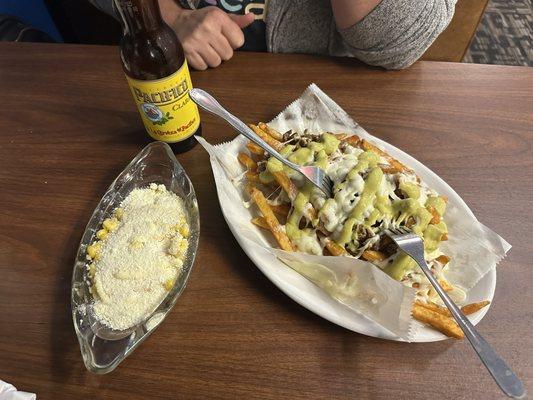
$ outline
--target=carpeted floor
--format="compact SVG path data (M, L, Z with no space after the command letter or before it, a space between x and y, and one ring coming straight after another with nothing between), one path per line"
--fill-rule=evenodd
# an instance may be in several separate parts
M462 62L493 64L533 66L533 0L490 0L469 49Z

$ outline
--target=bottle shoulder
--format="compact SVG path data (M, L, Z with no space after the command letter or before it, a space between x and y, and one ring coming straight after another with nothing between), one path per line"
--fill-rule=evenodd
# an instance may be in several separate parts
M126 74L132 78L145 80L158 79L165 77L175 72L182 66L185 59L182 47L173 31L168 26L164 26L159 29L148 32L142 31L134 34L126 33L121 40L120 51L123 67Z

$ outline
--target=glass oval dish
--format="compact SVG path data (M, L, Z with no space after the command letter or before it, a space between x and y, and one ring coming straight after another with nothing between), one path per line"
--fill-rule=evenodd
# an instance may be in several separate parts
M176 302L187 282L197 251L200 230L198 205L192 183L167 144L160 142L153 142L144 148L119 175L109 187L91 216L81 240L74 266L72 281L71 304L73 321L85 365L90 372L102 374L110 372L155 330ZM95 240L95 233L99 230L104 219L110 216L113 211L133 189L146 187L153 182L165 185L167 189L183 199L190 231L189 244L181 272L173 287L157 307L140 323L122 331L114 330L99 321L92 309L92 296L90 292L86 253L86 247Z

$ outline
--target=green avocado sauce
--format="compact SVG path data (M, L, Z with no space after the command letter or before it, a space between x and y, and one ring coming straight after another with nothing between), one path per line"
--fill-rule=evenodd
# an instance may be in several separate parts
M357 175L365 171L370 170L365 180L364 188L357 203L344 223L340 234L336 242L342 246L350 245L353 240L354 230L359 223L371 226L387 217L399 224L413 217L415 222L411 229L417 234L423 237L426 252L432 252L439 247L442 237L448 231L444 222L431 226L432 213L427 210L431 205L441 217L444 213L446 206L444 199L438 196L429 196L424 206L419 203L421 192L421 187L415 183L401 182L399 188L406 198L398 200L392 200L386 195L379 195L378 192L384 177L383 171L378 167L380 156L369 149L359 154L357 164L346 176L346 180L355 179ZM335 136L326 132L322 137L320 142L311 142L307 146L296 149L296 145L285 145L279 153L289 160L299 165L312 164L325 170L328 164L328 157L338 149L340 142ZM299 191L293 203L293 208L285 226L287 236L292 240L298 240L305 236L315 234L311 228L299 229L299 223L310 201L310 195L313 189L312 185L307 181ZM416 267L416 263L404 253L400 253L393 262L385 267L384 271L395 280L401 280L405 274ZM259 178L264 183L270 183L275 179L271 173L285 171L289 176L293 176L293 171L271 156L267 162L266 170L260 173ZM335 199L330 198L325 201L323 206L318 212L319 217L336 205ZM367 210L372 210L365 220L364 215ZM336 187L341 188L344 183L339 183ZM318 221L312 221L314 226Z
M384 268L384 272L385 272L395 280L400 281L407 272L412 270L416 267L416 262L410 257L406 253L402 253L398 254L398 255L392 263L388 265Z
M379 156L373 152L368 150L358 155L358 162L356 166L347 174L347 179L353 179L360 173L370 168L376 168L379 161Z
M426 226L427 227L423 234L425 251L430 252L435 251L439 246L442 240L442 236L447 233L447 226L442 220L439 224Z
M292 240L296 240L300 238L302 234L309 234L304 231L299 229L299 222L304 214L310 199L310 193L312 189L311 184L306 182L304 186L298 193L293 203L293 208L287 220L286 227L286 233L288 237Z
M269 173L279 172L283 171L285 166L278 160L274 157L270 157L267 162L266 169ZM279 152L283 157L287 157L293 153L295 146L293 145L285 145Z
M418 200L420 196L420 187L417 185L413 183L401 182L399 186L399 188L408 198L412 198L413 199Z
M376 193L380 187L381 181L383 178L383 171L379 168L375 167L370 172L366 178L364 188L356 205L348 218L345 222L340 235L336 242L340 245L343 246L351 240L353 229L356 224L362 222L364 212L371 206L373 205L376 199ZM357 165L354 169L358 168L359 164ZM379 213L375 218L379 218Z
M444 215L446 207L446 203L442 197L438 196L430 196L426 201L425 205L427 208L431 206L434 207L437 212L441 217Z
M336 151L338 149L340 142L335 136L329 133L324 133L326 134L323 134L321 139L325 153L328 155L330 155Z

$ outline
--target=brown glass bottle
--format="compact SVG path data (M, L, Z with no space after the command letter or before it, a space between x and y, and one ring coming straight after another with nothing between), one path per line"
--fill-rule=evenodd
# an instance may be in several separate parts
M192 87L188 68L182 47L172 29L163 21L157 0L115 0L115 4L123 21L124 33L119 47L124 71L133 96L148 134L154 139L166 142L177 152L187 151L197 143L193 135L201 135L200 119L197 107L189 97L188 92Z

